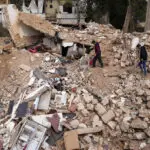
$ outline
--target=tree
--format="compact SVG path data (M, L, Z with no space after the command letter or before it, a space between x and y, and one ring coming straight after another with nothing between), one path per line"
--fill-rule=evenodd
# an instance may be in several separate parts
M123 27L123 33L127 33L129 28L130 23L132 18L132 9L131 0L129 0L129 6L128 6L126 15L125 20Z
M105 23L103 22L102 22L101 18L108 13L108 0L86 0L87 5L86 9L87 7L86 11L87 10L86 12L87 16L87 21L94 21L100 23Z
M117 28L122 29L124 23L125 17L127 10L128 4L128 0L108 0L109 16L110 22L113 26Z
M148 0L147 7L146 19L145 30L146 31L150 30L150 0Z

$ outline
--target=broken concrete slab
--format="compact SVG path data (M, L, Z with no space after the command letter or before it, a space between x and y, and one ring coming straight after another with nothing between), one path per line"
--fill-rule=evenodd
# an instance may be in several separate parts
M26 96L25 99L26 101L35 100L35 98L39 96L47 90L48 90L49 86L46 84L44 84L44 85L38 88Z
M38 123L39 124L43 125L44 127L49 128L51 127L51 125L50 122L47 120L47 117L49 117L50 115L36 115L34 116L35 115L31 116L32 120ZM51 115L52 116L52 115Z
M140 119L136 119L132 121L131 126L132 128L137 129L145 129L149 126L148 125L145 121L143 121Z
M99 116L102 116L106 111L105 107L99 103L95 106L95 109Z
M76 118L76 120L72 120L70 123L71 127L74 129L78 128L79 124L79 122Z
M93 127L103 127L103 122L99 120L100 121L95 121L92 123Z
M21 12L19 12L19 20L23 22L25 24L33 28L33 29L37 29L36 30L49 35L50 36L54 37L56 32L55 27L55 26L51 24L51 23L40 16L33 14L29 14Z
M110 110L102 116L102 121L103 119L104 123L107 123L112 120L115 116L114 112L111 110Z
M78 43L86 45L91 45L91 44L93 40L97 40L101 41L101 38L97 36L88 34L89 33L80 33L80 31L76 30L69 30L66 28L58 26L53 25L48 21L45 20L40 16L33 14L29 14L20 12L19 15L19 20L24 23L24 24L29 26L45 34L47 34L53 37L58 33L58 37L63 40L70 42Z
M113 131L116 127L116 124L118 124L114 121L110 121L109 123L108 121L108 125Z
M44 75L39 68L35 68L33 71L33 75L38 79L46 79Z
M88 134L92 134L100 132L105 128L103 126L101 127L88 128L84 128L75 130L78 134L79 135Z
M70 132L65 132L64 135L64 142L66 150L71 150L80 149L80 147L78 139L78 135L76 131L68 131Z
M49 122L47 118L53 117L53 114L48 114L44 115L34 115L31 117L33 121L34 121L46 127L46 128L50 128L51 127L51 123ZM62 128L61 123L62 122L66 120L64 119L62 113L58 113L58 115L60 119L59 129L61 132Z
M133 133L135 134L133 135L135 139L140 140L144 140L146 138L146 134L143 132L135 132L137 133Z
M51 92L49 91L47 91L41 95L40 98L38 105L38 108L36 109L43 110L48 110L49 108L51 97Z
M12 4L8 5L8 6L4 8L4 12L2 13L4 13L5 23L3 24L7 24L7 29L8 29L11 36L14 42L17 47L22 47L31 45L35 43L39 40L39 38L41 35L41 33L30 27L24 24L19 21L19 12L15 5Z

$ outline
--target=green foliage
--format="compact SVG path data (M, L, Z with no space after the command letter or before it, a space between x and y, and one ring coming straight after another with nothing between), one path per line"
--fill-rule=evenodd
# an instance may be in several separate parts
M100 23L104 23L99 21L101 21L100 18L108 12L109 12L109 19L111 24L117 28L118 28L122 29L124 22L128 5L128 0L86 0L87 4L87 15L88 21L91 20ZM138 20L140 21L144 21L145 20L146 10L146 4L147 4L145 0L131 0L133 11L133 16L132 16L135 22Z
M110 17L109 15L110 19L110 23L117 28L120 28L121 29L124 23L125 18L128 4L128 0L109 0L109 11Z
M135 19L141 21L145 21L146 15L146 10L147 4L146 0L132 0L133 14Z
M109 19L111 24L117 28L123 29L122 28L125 18L128 5L128 0L83 0L81 1L79 0L80 4L79 6L81 7L80 10L82 13L85 9L86 6L86 11L87 21L94 21L100 23L104 23L102 22L101 22L101 18L107 13L109 13ZM131 0L133 11L133 18L135 23L137 20L141 21L145 21L146 11L146 4L147 6L146 0ZM21 9L22 4L23 0L9 0L12 2L10 3L16 4L19 9ZM31 0L25 0L26 6L30 3ZM67 1L69 2L73 0L60 0L63 1Z
M100 19L103 15L104 14L108 11L108 0L89 0L85 1L87 2L87 15L88 21L90 20L98 22L100 22Z

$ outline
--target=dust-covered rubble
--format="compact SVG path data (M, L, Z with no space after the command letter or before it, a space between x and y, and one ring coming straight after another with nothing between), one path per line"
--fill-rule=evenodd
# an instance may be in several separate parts
M85 60L85 61L89 62L89 57L84 56L79 60L68 60L67 58L49 53L41 54L41 61L39 65L33 68L24 64L20 64L17 70L11 73L7 81L10 83L1 85L0 98L0 116L1 114L0 136L3 142L3 148L6 150L10 147L14 149L18 146L20 141L25 146L30 144L26 138L21 133L17 131L17 127L20 125L23 132L25 125L29 130L33 130L32 125L38 122L43 130L41 131L44 135L40 142L42 147L47 146L50 150L54 146L55 148L61 146L57 143L65 143L66 148L69 143L64 139L72 140L76 140L77 143L72 146L86 148L93 150L95 149L130 150L141 149L145 150L150 148L150 127L150 115L149 111L150 105L150 81L148 77L145 77L137 71L138 54L135 46L132 45L137 38L141 39L146 45L149 53L149 43L148 32L143 35L135 33L131 34L122 34L120 30L116 30L110 25L101 25L94 23L89 23L84 31L70 31L69 35L76 36L77 40L73 41L81 44L86 43L90 44L93 37L88 40L83 38L84 36L89 34L93 36L99 37L102 47L109 45L109 49L107 52L102 49L102 53L106 70L101 71L101 74L104 81L115 78L119 82L111 83L110 90L103 88L96 87L92 79L95 69L92 70L86 62L82 64L81 61ZM58 30L62 33L69 33L69 29L59 27L53 25L54 30ZM54 141L51 141L51 134L58 135L59 132L61 137ZM117 68L117 71L106 71L111 68ZM27 14L21 13L20 16L30 16ZM27 134L27 138L31 139L34 134L31 136ZM15 137L14 144L10 144L13 138ZM148 70L150 70L150 66L148 61ZM20 79L16 80L19 75ZM25 112L21 112L22 108ZM26 76L23 81L23 76ZM26 124L31 121L31 124ZM37 18L34 15L32 17ZM101 79L97 79L97 82Z

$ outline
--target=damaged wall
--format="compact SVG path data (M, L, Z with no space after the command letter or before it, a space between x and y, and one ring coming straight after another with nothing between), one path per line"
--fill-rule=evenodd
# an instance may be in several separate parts
M55 36L56 32L59 33L58 35L61 40L65 40L65 41L78 43L86 45L91 45L92 40L94 39L100 41L102 39L101 36L92 35L90 34L86 31L72 30L68 28L64 27L57 26L52 24L48 21L43 19L42 17L32 14L28 14L20 12L19 19L21 21L25 24L43 33L53 37Z
M38 37L42 34L38 31L37 31L20 22L19 22L18 18L19 16L19 12L15 5L8 5L8 7L6 8L4 8L4 13L3 11L4 17L4 22L6 23L4 23L9 31L10 34L14 42L17 47L21 47L28 46L36 42L39 38Z

